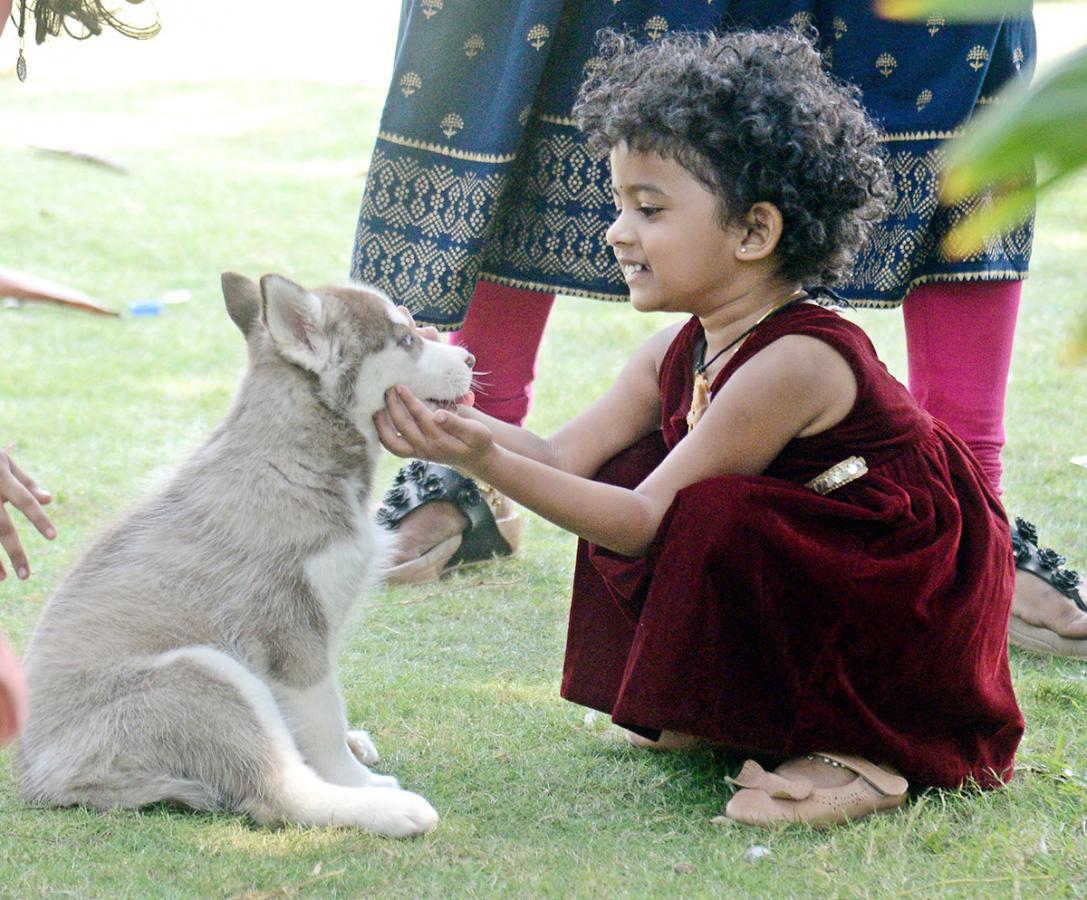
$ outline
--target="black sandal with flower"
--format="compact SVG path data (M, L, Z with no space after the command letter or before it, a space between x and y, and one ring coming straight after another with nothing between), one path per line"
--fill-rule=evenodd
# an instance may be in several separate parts
M1011 539L1016 568L1040 578L1062 595L1072 601L1080 611L1087 613L1087 606L1081 594L1080 576L1075 570L1063 568L1066 558L1051 548L1039 548L1037 528L1029 521L1016 517L1011 526ZM1038 652L1066 656L1087 656L1087 640L1066 639L1053 631L1026 623L1013 613L1009 627L1009 639L1014 645Z
M483 485L447 466L414 459L398 472L376 515L378 523L390 530L396 530L411 512L429 503L446 501L454 504L469 521L462 533L436 545L420 557L386 570L386 581L400 584L432 581L459 565L512 554L518 546L522 524L506 497L488 485Z

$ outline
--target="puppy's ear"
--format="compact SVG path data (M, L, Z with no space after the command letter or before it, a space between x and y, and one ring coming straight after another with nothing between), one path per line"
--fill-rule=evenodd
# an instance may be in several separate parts
M248 339L254 327L259 323L261 311L261 291L257 283L242 275L231 272L224 272L221 277L222 289L228 313L235 324Z
M317 372L328 360L330 347L324 324L324 311L320 299L297 284L279 275L269 274L261 277L260 288L263 299L263 319L270 336L284 357L302 367Z

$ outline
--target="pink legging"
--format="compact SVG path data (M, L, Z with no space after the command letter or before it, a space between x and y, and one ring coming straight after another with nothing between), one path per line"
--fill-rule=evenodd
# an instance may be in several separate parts
M539 349L555 295L538 291L509 287L479 280L476 285L465 321L461 329L450 334L451 343L463 346L475 356L475 404L482 412L515 425L522 425L530 407Z
M1001 480L1000 454L1005 438L1003 423L1005 396L1022 281L948 282L925 285L911 291L903 306L907 342L909 389L921 406L950 426L972 450L993 485L999 492ZM475 401L481 410L505 421L521 425L528 411L539 348L554 295L507 287L480 281L477 286L463 329L452 334L452 341L465 346L476 356L480 387Z
M948 282L925 285L910 292L903 306L908 358L909 389L920 405L947 425L969 446L996 491L1000 492L1002 471L1000 453L1005 441L1004 418L1005 397L1021 291L1022 281Z

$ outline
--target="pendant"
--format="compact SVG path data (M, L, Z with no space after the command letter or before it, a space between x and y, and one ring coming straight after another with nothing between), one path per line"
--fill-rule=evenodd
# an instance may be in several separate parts
M698 372L695 376L690 409L686 419L689 433L698 423L709 406L709 384L703 372Z
M20 49L17 61L16 70L17 76L20 82L25 82L27 77L27 68L25 58L22 49Z

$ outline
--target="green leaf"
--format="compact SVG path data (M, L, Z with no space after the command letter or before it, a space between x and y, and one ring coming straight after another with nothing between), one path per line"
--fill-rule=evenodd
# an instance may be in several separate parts
M953 147L946 172L943 194L945 200L956 201L988 184L1020 176L1036 160L1042 167L1051 167L1055 176L1087 163L1087 48L1082 48L1063 59L1031 87L1017 85L1001 93L996 104L975 117L963 136Z
M945 249L959 259L983 246L987 236L1020 222L1030 214L1036 195L1087 164L1087 47L1064 58L1032 87L1018 85L1001 94L997 104L977 116L951 148L940 198L946 203L955 203L997 185L995 202L966 219L945 241ZM1035 162L1046 178L1043 184L1035 188L1031 175Z
M1011 14L1024 15L1030 13L1032 6L1030 0L876 0L874 7L877 14L883 18L906 21L913 20L924 20L931 15L940 15L946 22L998 21Z

